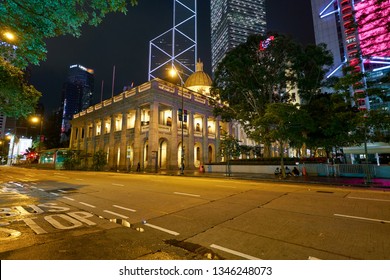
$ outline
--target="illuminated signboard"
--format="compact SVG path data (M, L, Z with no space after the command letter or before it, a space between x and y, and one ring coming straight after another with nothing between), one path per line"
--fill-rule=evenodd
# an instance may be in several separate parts
M390 0L384 1L380 4L377 4L378 0L365 0L355 5L355 9L356 13L355 17L358 25L358 29L361 52L364 57L370 57L374 56L381 57L390 57L390 33L388 29L390 22Z
M265 40L260 41L259 47L259 51L263 51L267 49L268 48L270 44L275 38L274 36L271 36Z

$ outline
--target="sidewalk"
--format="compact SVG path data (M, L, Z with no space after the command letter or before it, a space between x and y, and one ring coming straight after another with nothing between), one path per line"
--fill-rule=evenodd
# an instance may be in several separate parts
M221 178L226 178L248 180L270 181L277 182L292 182L296 183L317 184L337 185L342 186L368 187L373 188L382 188L390 190L390 179L372 178L370 183L366 183L364 178L340 177L330 177L308 176L289 176L284 179L279 178L272 174L264 174L242 173L233 173L229 176L224 173L201 173L198 171L185 171L184 175L180 175L180 171L162 171L157 174L163 175L178 176L200 177Z

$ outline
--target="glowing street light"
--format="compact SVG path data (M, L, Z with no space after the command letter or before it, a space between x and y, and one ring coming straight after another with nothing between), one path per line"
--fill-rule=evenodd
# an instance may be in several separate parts
M42 139L42 135L43 121L43 117L41 116L35 116L30 119L30 120L32 123L36 123L36 124L40 123L40 128L39 139L39 143L40 143L43 142ZM41 144L39 144L38 149L39 151L40 149Z
M7 31L3 33L3 35L7 40L12 41L16 40L16 37L14 33Z

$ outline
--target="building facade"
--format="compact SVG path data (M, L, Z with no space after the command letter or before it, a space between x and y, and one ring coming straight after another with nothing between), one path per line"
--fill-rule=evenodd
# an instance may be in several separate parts
M67 137L70 132L70 122L72 119L74 114L76 114L86 109L91 106L92 99L94 90L94 69L89 69L81 65L71 65L69 69L67 80L64 84L63 88L62 105L62 112L61 135L61 141L64 142L68 140Z
M363 89L367 86L367 82L376 82L390 72L390 31L388 27L390 23L390 0L381 1L380 3L375 0L311 0L312 6L313 19L316 43L325 43L334 56L334 67L328 74L328 78L333 75L342 76L342 66L352 66L355 72L361 72L366 74L366 79L363 80L353 88L352 93L357 101L357 106L361 109L370 109L370 105L377 107L380 106L390 108L385 100L380 100L376 97L370 100L365 96L361 86L363 83ZM382 84L383 89L390 95L390 84Z
M98 150L103 150L107 156L109 168L115 170L136 170L138 163L143 171L171 170L179 170L181 165L182 149L183 144L185 169L195 169L204 164L217 161L221 130L230 132L231 128L230 123L224 123L214 116L210 98L206 95L191 90L183 86L178 86L156 78L130 90L122 93L93 106L75 115L72 121L72 130L70 142L70 149L79 150L87 154L86 165L90 166L92 162L91 156Z
M222 60L227 52L242 43L246 42L248 36L254 34L266 34L266 21L265 0L249 0L245 1L239 0L211 0L211 36L212 58L212 71L215 72L217 66Z

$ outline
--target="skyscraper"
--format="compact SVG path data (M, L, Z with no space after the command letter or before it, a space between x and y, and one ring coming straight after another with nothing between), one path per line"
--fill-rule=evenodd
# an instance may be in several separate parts
M212 71L215 72L217 66L222 60L227 52L242 43L246 42L248 36L252 34L265 34L266 30L266 23L265 0L211 0L211 36L212 58Z
M87 109L91 104L94 88L94 69L89 69L81 65L75 64L77 65L71 65L69 69L67 80L64 84L63 88L62 99L62 107L63 113L62 113L61 136L61 142L68 141L67 137L66 137L70 130L70 120L72 120L73 115Z
M334 68L328 75L329 78L333 75L342 76L342 66L349 66L353 67L355 72L361 72L366 73L366 80L373 81L384 76L390 69L390 33L388 28L390 24L390 0L381 1L371 0L311 0L316 44L325 43L334 56ZM369 102L367 98L362 90L356 87L351 94L356 97L357 105L362 109L369 109L370 103L375 105L373 101ZM383 89L389 91L390 85L382 84ZM361 81L364 85L365 80Z

